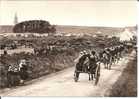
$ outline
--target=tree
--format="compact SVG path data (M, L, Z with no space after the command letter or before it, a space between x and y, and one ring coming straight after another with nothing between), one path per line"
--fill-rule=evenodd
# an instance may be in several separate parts
M55 26L50 24L48 21L40 20L31 20L27 21L24 21L19 23L14 26L13 31L15 33L24 33L28 32L33 33L55 33L56 31L56 30Z
M54 33L56 33L56 26L54 24L51 28L51 32Z

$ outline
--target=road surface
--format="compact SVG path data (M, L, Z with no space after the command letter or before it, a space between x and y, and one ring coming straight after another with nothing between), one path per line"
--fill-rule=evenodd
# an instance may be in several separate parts
M118 78L122 73L123 69L127 66L128 62L135 58L135 56L136 52L134 50L132 53L126 56L120 60L118 64L113 65L111 70L106 70L102 64L101 67L101 74L100 79L97 86L95 86L93 81L89 81L88 79L88 75L86 74L81 74L78 82L74 82L73 75L75 67L74 69L74 67L66 69L57 73L42 77L38 79L28 82L28 84L24 86L17 87L17 88L1 90L1 96L104 96L105 93L106 95L106 91L108 91L117 80Z

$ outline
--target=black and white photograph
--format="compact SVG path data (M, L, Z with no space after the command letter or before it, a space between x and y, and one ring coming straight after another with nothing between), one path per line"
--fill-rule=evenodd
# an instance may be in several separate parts
M10 96L18 97L22 96L25 97L31 96L48 97L137 97L137 31L138 27L137 20L137 8L138 0L0 0L0 96L5 97L12 97Z

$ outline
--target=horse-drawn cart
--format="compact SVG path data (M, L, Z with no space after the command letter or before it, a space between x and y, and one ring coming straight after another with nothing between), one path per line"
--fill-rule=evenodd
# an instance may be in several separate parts
M88 73L89 77L89 81L91 77L91 80L96 81L94 82L96 86L98 82L100 77L100 65L99 61L96 65L96 68L89 69L88 65L83 66L80 68L78 68L78 64L76 65L74 73L74 80L76 83L79 79L79 74L82 73Z

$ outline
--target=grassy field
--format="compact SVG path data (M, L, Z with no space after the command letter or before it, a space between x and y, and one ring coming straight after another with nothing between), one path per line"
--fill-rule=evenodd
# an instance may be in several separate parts
M110 89L110 93L109 96L112 97L137 97L137 56L135 59L130 61L128 64L128 65L124 70L122 74L114 85L113 84L111 91Z

